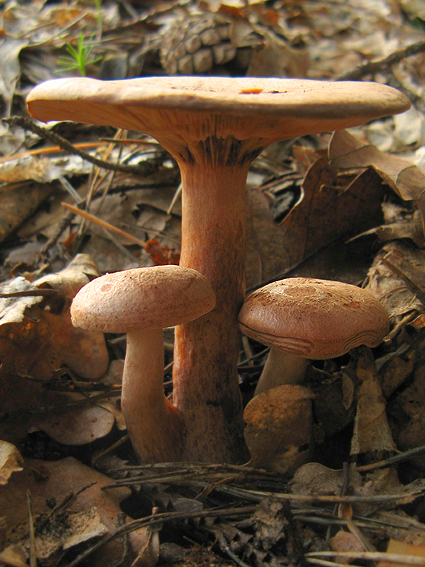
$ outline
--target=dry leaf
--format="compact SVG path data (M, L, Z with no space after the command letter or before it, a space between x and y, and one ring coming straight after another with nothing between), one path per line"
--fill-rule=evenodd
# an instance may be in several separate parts
M291 474L310 457L312 448L312 412L311 405L312 393L306 387L295 385L283 385L256 396L247 405L244 412L244 419L247 424L244 433L246 442L251 455L250 466L262 468L283 474Z
M401 321L412 322L419 315L424 313L425 279L425 274L422 268L425 258L425 252L408 246L402 242L397 241L386 244L376 257L368 273L368 282L366 288L374 294L381 302L389 315L392 326L399 325ZM418 326L424 326L419 320Z
M384 192L379 179L375 172L369 169L362 173L343 191L336 186L336 171L330 166L325 158L321 158L309 169L303 183L303 196L282 222L283 237L281 244L287 254L288 259L285 266L285 270L295 267L318 250L341 236L354 230L360 231L368 225L376 224L381 217L381 204Z
M114 422L111 412L96 406L92 407L88 404L79 408L68 408L70 400L67 394L51 391L43 386L61 371L62 365L66 364L83 378L98 379L106 372L109 358L103 334L76 329L72 326L69 311L71 299L81 287L97 274L91 258L79 254L70 265L59 273L45 276L31 284L22 278L17 278L2 288L3 293L15 291L26 293L42 291L50 294L46 296L35 295L31 296L0 298L1 311L0 316L0 393L2 400L0 431L5 440L19 444L30 427L39 425L60 442L71 442L71 434L75 439L76 444L88 443L110 432ZM84 400L82 394L79 399Z
M376 227L355 237L358 238L371 234L375 234L381 243L402 239L411 239L417 247L424 248L425 244L425 239L422 224L422 220L419 211L414 211L410 218L403 219L396 222L383 225Z
M13 444L0 440L0 485L8 484L7 483L13 472L21 471L23 470L21 466L23 459L19 451Z
M425 559L425 545L416 545L398 541L392 539L388 542L387 553L390 554L395 554L403 556L414 557L420 557ZM407 562L403 563L401 559L400 562L390 562L382 561L378 563L378 567L411 567L411 563Z
M27 559L28 555L23 549L20 545L10 545L0 552L0 562L1 562L8 566L15 567L28 567Z
M83 488L88 487L75 497L69 507L61 508L58 513L51 516L41 531L36 531L36 540L37 556L47 558L56 555L58 551L74 546L115 529L121 511L119 503L131 493L127 488L121 488L106 492L101 488L112 481L109 478L80 463L76 459L69 457L60 461L51 462L36 460L25 460L23 471L13 476L8 485L0 488L0 508L6 519L6 545L19 544L24 550L27 548L28 524L27 491L31 493L33 516L39 521L47 518L52 511L52 503L57 506L73 493L75 494ZM117 560L122 556L122 541L113 540L101 548L100 552L104 560L113 557Z
M248 209L247 284L248 288L260 285L290 271L316 252L343 235L354 231L359 232L382 223L381 203L384 195L381 180L375 171L370 169L363 172L345 189L338 188L336 170L331 167L326 158L320 158L309 169L302 184L303 193L301 198L280 224L273 221L268 200L259 190L251 189L248 193Z
M87 404L85 406L74 408L66 404L76 401L84 402L84 397L79 394L75 395L69 394L57 398L55 407L47 408L45 412L40 415L34 415L31 420L31 425L46 433L50 437L59 443L70 446L86 445L96 440L104 437L110 433L115 423L115 413L105 408L106 403L101 405Z
M24 221L34 213L40 205L52 192L54 188L53 185L45 184L40 184L32 182L22 184L14 189L0 193L0 242L2 241L21 225Z
M391 404L392 425L397 444L401 450L407 450L425 444L425 367L422 365L417 368L414 374L411 384L403 390ZM425 467L425 457L420 455L415 458L415 463L422 467Z
M335 494L333 495L341 494L345 481L343 471L330 469L319 463L307 463L297 470L291 482L291 491L296 494L312 495ZM362 478L360 474L353 464L349 469L350 491L356 492L362 485Z
M247 73L247 76L268 77L305 77L309 64L309 58L307 50L298 49L294 49L285 41L280 37L263 27L255 26L255 31L263 37L262 45L252 51L251 58Z
M159 558L160 548L159 531L157 526L153 529L149 527L140 528L129 533L129 538L132 548L136 555L136 557L130 567L154 567L157 563Z
M402 158L382 152L373 146L358 140L347 132L343 130L334 132L329 147L329 158L332 165L342 169L348 169L373 167L387 184L403 199L407 201L414 201L421 214L423 227L425 224L425 174L414 164Z
M361 382L357 394L357 409L354 423L354 427L350 455L356 455L366 453L375 453L382 454L383 451L392 452L396 450L396 448L387 419L385 399L383 397L380 383L371 351L365 347L361 347L360 351L361 353L357 366L357 375Z
M348 551L364 551L364 548L358 538L351 533L343 530L339 530L330 540L330 549L333 551L345 552ZM335 562L340 563L347 564L351 562L349 559L339 556L335 557Z
M14 38L10 36L3 36L0 40L0 58L1 62L0 71L0 93L8 108L7 111L8 116L10 113L10 106L20 74L19 54L28 45L29 41L27 40Z
M418 352L414 349L402 356L394 356L384 367L380 375L383 393L385 398L388 399L407 379L411 374L415 366L417 360Z
M253 516L255 532L255 545L266 550L271 549L280 542L285 540L289 523L286 514L288 510L284 503L275 501L272 499L264 499L259 505L257 510Z

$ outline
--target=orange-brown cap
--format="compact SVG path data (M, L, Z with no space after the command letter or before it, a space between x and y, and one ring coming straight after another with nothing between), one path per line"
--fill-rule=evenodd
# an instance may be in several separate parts
M307 278L288 278L265 286L251 294L246 300L239 314L239 322L241 330L250 337L270 347L313 359L325 359L340 356L355 347L364 344L370 347L374 347L381 343L389 328L388 314L378 300L369 292L361 288L345 283Z
M114 333L125 333L145 328L164 328L185 323L197 319L215 307L215 295L210 283L205 277L195 270L172 265L133 269L104 275L92 281L81 289L73 300L71 307L71 317L74 325L82 328Z
M111 81L104 81L88 78L67 78L48 81L35 87L27 98L29 113L40 121L67 120L141 131L158 138L161 143L169 141L170 137L182 144L211 137L224 138L231 136L239 140L263 138L259 147L265 147L272 142L308 134L335 130L359 125L371 120L405 111L411 106L406 96L398 91L383 84L367 82L337 82L302 79L203 77L167 77L163 76Z

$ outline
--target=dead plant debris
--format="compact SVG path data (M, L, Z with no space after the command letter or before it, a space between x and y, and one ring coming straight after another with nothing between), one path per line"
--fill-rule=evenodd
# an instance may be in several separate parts
M22 567L118 566L153 567L157 565L265 567L334 566L400 567L425 565L425 369L423 353L425 345L425 190L425 12L423 3L413 0L298 1L226 0L43 2L6 0L3 4L0 40L0 89L2 120L0 127L0 235L2 263L0 281L0 565ZM180 182L176 163L156 141L144 135L70 123L34 124L25 111L25 96L34 85L51 78L82 75L108 80L166 74L298 77L333 80L374 80L400 88L413 103L409 112L353 129L274 144L255 160L247 179L247 288L251 290L288 275L340 280L366 287L382 302L390 318L390 333L377 349L361 347L338 359L309 363L304 386L282 401L278 388L267 393L268 405L256 409L253 392L268 352L252 339L241 342L239 372L251 461L240 465L196 463L137 465L120 408L121 373L125 350L124 338L72 328L68 307L79 288L102 273L143 266L178 264L181 239ZM165 331L164 386L172 398L173 328ZM313 428L314 450L304 441L306 425ZM303 406L313 407L313 423L306 424ZM296 458L308 451L310 462L299 467ZM270 439L277 437L278 453L269 454Z

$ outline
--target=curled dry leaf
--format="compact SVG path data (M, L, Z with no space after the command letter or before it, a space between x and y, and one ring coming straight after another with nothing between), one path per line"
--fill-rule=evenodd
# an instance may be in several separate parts
M386 244L376 257L369 271L367 288L379 299L385 308L390 318L391 326L400 326L404 322L417 322L418 328L424 325L421 315L425 313L425 274L422 268L425 260L425 252L408 246L402 242L398 241Z
M421 216L419 211L414 211L410 218L406 218L395 222L376 227L357 236L356 238L371 234L375 234L381 243L402 239L409 239L413 241L415 245L422 249L425 245L425 239L423 229Z
M251 455L250 466L264 469L285 474L292 474L299 466L307 461L311 454L311 439L312 417L311 401L313 396L309 389L298 385L283 385L256 396L247 405L244 412L244 419L247 424L244 433L246 442Z
M279 225L273 220L266 195L257 190L251 189L248 193L248 214L247 281L248 288L276 278L277 275L286 273L300 264L316 252L345 234L359 233L383 222L381 206L384 194L380 177L372 168L361 173L344 189L338 186L337 170L331 166L326 158L320 158L308 170L302 185L302 197Z
M387 184L405 201L414 201L421 215L423 227L425 224L425 174L414 164L402 158L382 152L373 146L358 140L348 132L340 130L333 134L329 147L329 159L333 166L343 169L349 169L373 167Z
M18 450L13 444L0 440L0 485L8 484L7 483L10 477L13 472L22 471L22 467L20 466L23 462L23 458Z
M357 395L357 409L354 424L353 436L351 442L351 455L357 455L367 453L373 453L382 455L382 451L391 452L397 451L393 440L386 413L386 403L383 396L380 381L376 369L373 357L370 350L365 347L360 347L361 354L358 361L357 368L357 375L361 382L358 388Z

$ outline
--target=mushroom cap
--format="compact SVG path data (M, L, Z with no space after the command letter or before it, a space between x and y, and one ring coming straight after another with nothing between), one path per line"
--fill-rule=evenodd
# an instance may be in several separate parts
M340 356L355 347L364 344L370 347L374 347L381 343L389 328L388 314L378 300L368 291L346 283L300 277L276 281L252 293L245 301L239 315L239 327L246 335L274 349L284 351L310 359L325 359Z
M70 120L83 123L114 126L118 128L140 131L154 136L162 143L178 133L179 142L185 143L210 137L225 138L232 136L239 140L263 138L257 147L265 147L272 142L308 134L335 130L359 125L374 119L402 112L411 107L408 98L398 91L383 84L367 82L337 82L301 79L205 77L171 77L164 76L110 81L103 81L84 77L50 80L35 87L27 98L29 113L40 121L59 120Z
M74 326L111 333L123 333L148 328L164 328L185 323L197 319L215 307L215 295L210 283L205 277L195 270L171 265L132 269L104 275L93 280L82 288L75 297L71 306L71 316Z

